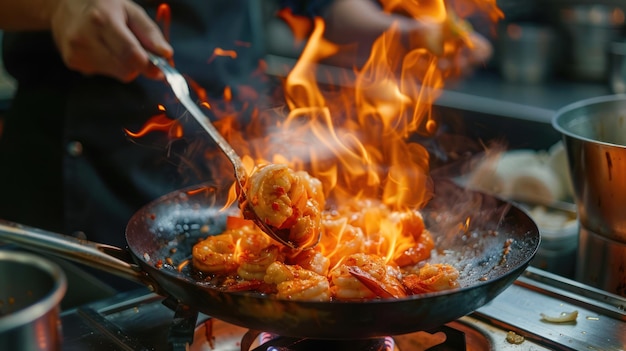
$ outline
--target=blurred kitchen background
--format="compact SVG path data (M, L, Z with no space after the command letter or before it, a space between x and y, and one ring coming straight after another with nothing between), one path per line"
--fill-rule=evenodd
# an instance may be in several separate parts
M499 150L517 151L509 165L539 164L538 173L528 175L542 185L538 194L548 196L543 202L558 203L557 221L550 210L543 207L531 208L537 219L547 218L546 223L559 224L541 228L543 236L542 250L533 263L540 268L569 277L573 277L577 242L576 215L568 185L564 151L559 146L562 137L551 125L552 118L559 109L571 103L593 97L626 92L626 0L499 0L498 4L506 16L495 28L490 28L478 19L472 23L475 29L490 39L494 47L493 57L469 76L454 82L448 82L441 97L436 101L435 112L441 129L436 136L424 140L432 154L432 163L435 172L459 175L472 157L491 148ZM276 8L275 1L249 1L253 11L259 15L254 19L258 28L256 40L264 43L269 74L279 77L285 76L296 61L302 45L295 45L289 27L275 16ZM2 116L9 104L16 85L0 64L0 138L2 129ZM544 166L553 171L559 190L555 190L542 174ZM339 66L327 69L346 70ZM507 174L515 173L511 168Z
M626 53L625 24L626 0L497 0L498 4L506 16L493 31L480 24L480 19L473 24L475 29L489 38L493 43L495 52L491 60L469 77L448 85L445 92L436 104L441 107L507 119L504 130L499 126L467 129L471 133L483 136L496 137L498 132L504 133L511 147L525 147L544 148L559 137L554 131L534 128L549 123L555 110L569 103L591 97L626 91L625 79L626 71L624 57ZM257 40L264 42L267 51L268 71L276 75L284 75L295 61L301 47L294 46L290 30L284 22L274 16L276 8L275 1L250 1L250 6L259 16L255 20L259 28ZM0 116L7 107L14 90L14 83L0 64ZM517 118L529 123L528 127L520 128L514 123Z
M432 111L439 126L434 136L414 136L429 149L433 175L450 176L473 187L514 201L526 208L541 232L541 245L528 270L499 297L453 326L466 325L467 349L588 350L624 350L626 331L624 261L626 246L621 242L595 239L580 243L579 238L591 238L593 234L580 226L573 195L562 134L552 126L552 119L567 105L588 99L626 92L626 0L496 0L505 17L494 29L476 17L471 25L493 43L494 54L490 60L463 79L447 82ZM213 347L214 338L203 343L202 339L214 335L230 337L231 330L205 325L202 317L184 318L167 307L158 296L141 291L116 295L63 260L54 259L64 269L71 287L64 299L62 324L65 350L122 350L139 349L138 345L156 345L144 349L159 350L171 346L170 331L179 347L188 341L181 331L197 324L194 345ZM258 42L262 43L266 51L267 73L279 81L290 72L304 44L295 45L289 26L276 16L277 0L249 0ZM15 90L15 82L5 73L0 54L0 139L2 135L2 121ZM564 314L574 309L579 318L573 322L554 324L539 319L539 312ZM327 63L322 69L326 74L318 79L341 76L352 69ZM526 336L524 345L512 345L508 338L511 333ZM586 275L600 271L601 280L579 279L582 266ZM620 191L626 191L626 178L616 170ZM471 341L480 342L483 334L491 348L475 346ZM626 94L618 113L626 119ZM241 346L243 337L232 334L234 344ZM623 129L613 128L615 133L626 135ZM450 341L459 339L450 334Z

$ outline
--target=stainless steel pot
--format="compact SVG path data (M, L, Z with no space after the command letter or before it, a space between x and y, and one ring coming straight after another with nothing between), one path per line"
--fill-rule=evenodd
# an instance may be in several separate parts
M578 4L568 4L560 8L558 19L559 23L563 30L567 54L563 58L573 78L588 81L606 81L608 70L608 50L610 43L618 39L626 20L624 14L625 8L623 3L614 5L604 4L591 1Z
M505 80L512 83L519 83L538 84L544 82L552 72L552 67L555 55L555 35L552 28L548 26L531 23L506 23L498 28L498 34L497 47L499 55L498 65L500 73Z
M27 253L7 250L0 250L0 350L61 350L61 327L59 315L59 305L65 294L67 285L65 274L57 265L39 256Z
M567 153L569 166L580 223L579 251L576 272L576 279L590 285L621 295L626 296L626 208L626 94L593 98L569 105L558 111L553 121L553 126L562 133Z

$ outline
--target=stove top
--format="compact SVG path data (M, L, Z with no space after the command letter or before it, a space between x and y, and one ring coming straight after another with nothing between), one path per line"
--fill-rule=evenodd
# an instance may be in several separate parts
M491 302L471 314L433 330L377 339L332 341L288 338L245 329L184 308L177 308L176 303L143 289L129 292L64 312L61 317L63 332L63 350L153 350L227 351L290 350L427 350L431 351L462 350L626 350L626 299L529 266L519 279ZM561 319L575 311L578 317L570 321L558 323L546 321L541 315Z

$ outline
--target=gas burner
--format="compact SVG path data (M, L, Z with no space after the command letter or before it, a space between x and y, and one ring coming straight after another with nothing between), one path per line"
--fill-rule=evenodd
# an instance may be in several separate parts
M194 336L194 340L188 351L266 351L273 350L277 351L306 350L352 350L379 351L396 350L392 337L358 340L321 340L276 336L268 333L245 329L219 320L209 319L199 325Z
M259 334L257 338L260 345L257 347L242 345L242 351L246 350L255 351L277 350L292 351L325 350L347 350L380 351L395 351L395 344L393 338L389 337L385 337L357 340L324 340L301 338L295 338L273 335L269 333L252 333Z
M282 337L263 332L253 331L215 319L208 319L198 324L189 351L258 351L337 350L396 351L457 351L514 350L519 349L519 345L510 344L505 338L503 331L488 324L468 316L431 331L422 331L398 336L361 340L322 340ZM525 347L538 351L550 349L539 346L531 341L525 341Z
M274 350L289 351L329 350L398 351L410 350L415 351L452 351L465 350L470 351L493 350L492 343L487 335L483 334L475 325L461 321L455 321L446 325L427 332L423 331L392 337L386 337L357 340L322 340L279 336L264 332L250 330L215 319L207 319L196 327L192 345L189 347L189 351L270 351Z
M240 351L242 348L242 338L248 331L248 329L221 321L216 319L209 318L199 323L195 331L192 344L188 348L189 351Z

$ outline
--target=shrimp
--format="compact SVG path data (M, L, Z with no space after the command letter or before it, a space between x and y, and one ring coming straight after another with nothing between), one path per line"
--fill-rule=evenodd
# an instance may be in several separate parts
M305 188L306 192L310 198L312 200L318 204L322 210L325 206L325 202L326 202L321 181L308 173L304 171L295 172L296 176L300 178L302 184Z
M364 229L366 232L371 233L377 232L379 229L377 220L368 220L371 218L382 218L388 216L389 209L385 204L378 200L366 198L367 199L350 200L342 205L338 210L338 213L341 217L348 218L351 225Z
M270 164L259 167L252 174L247 184L249 203L256 215L269 225L276 228L280 236L286 231L287 235L284 239L301 246L316 240L320 231L322 210L325 204L321 182L302 171L295 172L283 164Z
M397 298L407 296L407 294L399 278L400 274L399 270L387 265L387 273L383 276L382 280L377 279L357 266L350 266L348 269L349 273L357 279L377 296L381 298Z
M262 279L265 269L271 262L266 262L271 258L276 258L278 250L270 250L266 248L277 244L252 223L236 221L229 217L226 231L218 235L210 236L194 245L192 251L192 262L195 268L202 272L216 274L230 274L237 271L245 279L250 280L255 278ZM262 274L258 271L263 269ZM235 221L239 224L234 225Z
M194 245L192 251L192 263L194 267L200 271L207 273L229 273L237 270L238 264L234 256L236 245L236 241L232 234L228 233L218 235L210 236Z
M418 263L429 258L433 249L436 247L431 233L427 230L423 230L420 234L412 236L414 237L409 247L401 247L396 252L394 258L394 262L401 267L418 264Z
M280 250L278 246L274 245L271 245L260 250L251 251L249 250L242 252L237 258L239 265L237 269L237 273L243 280L263 280L267 269L272 263L280 259Z
M398 297L407 296L399 279L399 271L392 269L386 265L381 257L371 254L358 253L349 256L337 267L331 270L330 274L333 296L337 299L341 300L362 299L370 299L378 297Z
M229 230L229 232L236 233L237 237L235 255L235 259L238 265L237 273L243 280L262 280L265 273L266 268L274 261L282 258L278 244L262 232L259 228L252 224Z
M405 275L402 280L404 285L412 294L416 294L440 291L458 288L460 285L458 281L459 273L457 269L448 264L429 264L427 263L416 273Z
M264 278L264 282L270 284L275 284L277 291L276 296L279 298L294 300L325 301L329 301L331 296L329 283L326 277L309 270L304 269L296 265L287 265L277 261L269 265Z
M417 239L425 229L425 226L422 215L418 210L408 210L406 211L391 211L389 215L390 219L397 222L401 223L402 229L403 234L407 235L411 235Z
M319 246L324 248L324 255L329 258L331 267L336 265L340 260L349 255L365 251L365 236L362 229L349 224L346 218L326 216L322 222L323 234Z
M404 240L399 240L393 254L394 262L401 267L414 264L429 258L435 246L431 234L425 230L425 226L421 212L415 209L402 211L398 210L391 210L388 205L373 199L361 199L349 201L338 210L338 219L347 219L349 225L362 229L365 240L364 245L357 251L378 254L390 244L388 235L389 225L399 229L397 234L402 236Z
M328 273L330 266L330 262L329 258L323 255L319 249L314 248L309 250L299 251L293 256L286 259L286 263L292 265L298 265L304 269L309 270L321 275L326 276Z
M253 252L258 253L263 249L271 245L278 245L278 243L273 240L268 236L263 233L258 227L254 226L252 227L246 227L238 230L233 234L236 238L238 246L238 250L243 253L244 252ZM233 233L232 229L230 232Z

